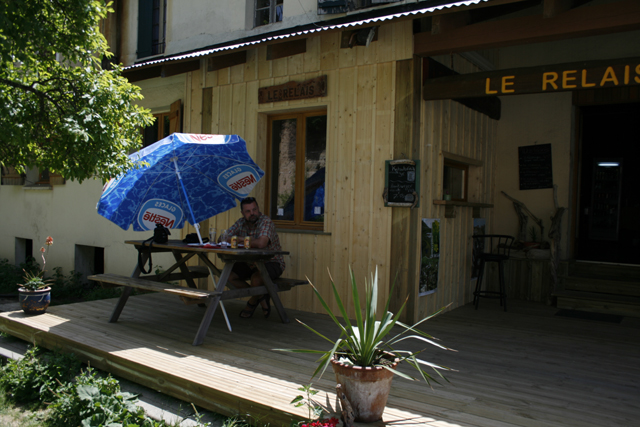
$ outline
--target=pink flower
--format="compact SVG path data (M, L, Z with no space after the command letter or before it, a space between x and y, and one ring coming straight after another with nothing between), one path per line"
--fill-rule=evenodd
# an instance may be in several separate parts
M41 247L40 252L45 253L46 251L44 247Z
M51 246L53 243L53 238L50 236L48 236L45 243L47 246Z

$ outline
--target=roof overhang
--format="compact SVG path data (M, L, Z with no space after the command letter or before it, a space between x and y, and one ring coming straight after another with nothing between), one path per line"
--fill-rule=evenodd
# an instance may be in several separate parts
M496 4L508 3L521 0L466 0L453 2L445 0L436 0L411 4L412 9L406 7L376 9L370 12L360 13L323 22L297 27L278 33L268 33L245 39L232 41L198 50L146 60L123 68L123 73L131 80L136 80L173 75L183 72L193 71L200 58L220 53L226 51L237 50L257 45L286 39L304 37L325 31L332 31L378 23L394 20L411 18L423 15L441 12L450 12L455 8L462 8L462 10L487 3ZM427 7L417 7L421 3L429 3Z

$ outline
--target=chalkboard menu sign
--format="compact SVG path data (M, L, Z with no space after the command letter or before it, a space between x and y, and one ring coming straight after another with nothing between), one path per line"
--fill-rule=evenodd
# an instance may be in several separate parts
M551 188L553 187L551 144L543 144L539 145L524 146L518 147L519 155L519 176L520 190L540 189Z
M384 194L385 206L398 207L415 207L419 206L419 171L420 169L418 160L412 160L404 159L402 160L387 160L385 163L385 189Z

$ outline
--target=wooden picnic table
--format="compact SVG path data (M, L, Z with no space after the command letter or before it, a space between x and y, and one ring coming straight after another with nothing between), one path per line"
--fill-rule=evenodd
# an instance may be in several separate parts
M217 308L223 300L269 294L282 322L289 323L289 319L277 293L308 282L303 280L280 278L272 281L264 265L276 255L289 255L288 251L275 251L260 249L233 249L229 247L190 245L178 240L170 240L165 244L154 243L149 250L148 244L143 248L143 240L131 240L124 242L133 245L142 253L142 262L146 263L151 253L171 252L176 262L161 274L150 275L141 277L142 272L137 262L131 277L108 274L91 275L89 279L114 285L125 287L109 321L113 323L117 321L133 289L137 288L169 293L180 296L185 303L206 303L206 310L192 345L201 345ZM235 288L229 279L233 266L236 262L254 263L262 277L265 286L242 288ZM215 290L199 289L194 279L210 276L214 278ZM185 263L194 257L199 258L208 270L203 272L203 268L194 268ZM209 254L216 254L224 263L223 270L218 269L209 258ZM161 283L184 279L189 287L182 287ZM225 311L225 318L230 329Z

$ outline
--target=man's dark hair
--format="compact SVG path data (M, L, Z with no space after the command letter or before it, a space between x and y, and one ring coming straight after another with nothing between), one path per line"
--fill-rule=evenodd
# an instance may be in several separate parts
M245 197L241 202L241 210L243 209L244 205L250 204L255 202L258 207L258 204L255 198L253 197Z

